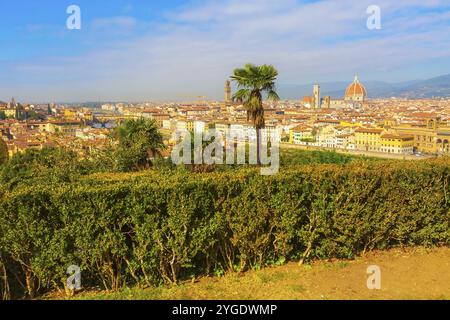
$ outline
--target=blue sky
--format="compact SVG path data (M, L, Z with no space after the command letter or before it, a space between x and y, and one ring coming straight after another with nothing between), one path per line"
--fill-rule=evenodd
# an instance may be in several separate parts
M164 1L140 0L51 0L29 1L21 0L1 2L0 36L2 47L0 51L0 100L8 100L13 96L24 102L115 100L139 101L144 100L173 100L205 95L212 99L221 98L224 80L231 74L233 69L248 62L274 64L280 71L279 84L301 84L314 82L351 81L356 73L363 81L376 80L394 82L428 78L450 72L450 0L331 0L311 1L289 0L199 0L191 1L169 0ZM82 30L70 30L66 29L67 7L74 4L81 8ZM376 4L381 8L382 30L368 30L366 26L368 5Z

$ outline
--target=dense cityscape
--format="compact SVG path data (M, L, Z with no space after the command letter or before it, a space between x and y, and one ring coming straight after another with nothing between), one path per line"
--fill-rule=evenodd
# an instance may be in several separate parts
M402 98L380 99L368 99L369 94L356 76L354 80L344 91L342 98L321 97L320 85L315 85L312 89L312 95L293 101L264 102L267 131L277 131L284 144L352 152L359 152L384 155L442 155L450 152L450 100L445 98L433 99L406 99ZM208 101L200 96L197 101L182 103L107 103L94 106L82 106L58 104L28 104L17 102L13 97L9 103L0 102L0 127L2 138L7 145L9 157L29 149L42 149L46 147L68 146L82 155L88 152L95 152L109 143L109 133L119 124L128 119L144 118L154 120L164 137L166 145L173 145L172 134L178 130L202 132L210 128L225 132L229 130L242 130L246 132L253 127L247 120L247 112L242 103L232 101L232 91L230 81L226 81L224 89L224 102Z
M90 314L84 304L72 304L74 300L115 300L99 310L131 317L133 311L154 319L293 319L303 315L312 301L311 310L317 317L328 311L332 317L351 314L386 316L386 310L368 302L359 314L354 305L333 302L343 300L450 300L450 41L450 0L338 0L190 0L156 1L128 0L99 1L79 0L75 2L44 0L39 1L3 1L0 36L4 50L0 50L0 296L2 312L8 304L15 315L28 310L35 316L40 312L6 301L19 300L45 301L52 314L57 314L49 300L68 300L67 309L79 318ZM401 313L431 312L434 308L401 304ZM144 300L144 303L123 304L122 300Z

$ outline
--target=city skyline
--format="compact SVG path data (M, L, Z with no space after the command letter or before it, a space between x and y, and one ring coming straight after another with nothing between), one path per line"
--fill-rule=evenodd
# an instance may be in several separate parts
M157 1L115 1L107 6L82 0L74 2L65 1L55 4L51 0L34 3L3 3L5 12L22 12L9 15L1 22L0 38L7 49L0 52L0 59L3 71L0 81L0 100L8 100L13 96L22 101L38 102L57 101L126 101L181 100L200 95L207 95L209 99L218 100L223 96L223 83L236 67L248 62L274 64L280 71L279 86L340 81L348 82L357 74L364 82L380 80L388 82L398 82L430 78L448 73L450 69L450 44L445 40L450 32L450 6L444 1L376 1L381 10L382 30L369 30L365 24L369 15L365 11L372 2L332 1L250 1L243 4L236 1L172 1L164 3ZM66 30L66 9L71 3L81 7L82 30Z
M419 96L419 92L414 93L414 89L420 89L419 91L429 93L431 89L438 90L443 90L438 87L432 88L428 87L424 87L425 84L430 85L430 83L438 81L438 86L450 79L450 74L446 74L429 79L413 80L396 83L390 83L383 81L369 81L367 87L370 91L366 98L370 100L399 99L415 100L416 99L450 99L450 93L449 95L450 85L443 88L447 91L435 95ZM7 104L17 100L18 103L25 104L39 104L37 105L54 104L85 105L88 104L96 105L104 103L125 103L138 104L142 103L161 104L173 103L177 104L181 103L192 104L190 103L203 104L225 102L225 103L232 102L232 94L238 89L232 83L230 78L225 81L225 92L222 92L222 97L217 96L212 98L203 95L193 96L185 96L184 99L169 99L119 100L103 99L105 100L61 101L50 100L42 101L27 101L15 96L10 97L9 99L0 97L0 103ZM296 85L288 84L276 87L280 93L280 100L293 102L300 101L312 93L314 94L315 87L319 85L319 92L320 100L325 99L326 97L338 100L345 100L346 90L351 81L321 82L319 81L315 83L301 84ZM413 91L406 95L386 95L392 90L398 93L408 89ZM355 75L354 79L359 79L358 75ZM322 91L322 85L327 89ZM371 89L375 89L375 94Z

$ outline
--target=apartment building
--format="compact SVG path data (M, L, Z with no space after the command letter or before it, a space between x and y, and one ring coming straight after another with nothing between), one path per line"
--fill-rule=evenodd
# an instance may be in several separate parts
M398 154L412 154L414 151L414 136L410 135L405 135L393 134L387 133L389 134L383 134L380 141L381 147L381 152L387 153Z
M356 149L362 151L381 152L381 136L385 129L377 128L359 128L355 130L355 139Z

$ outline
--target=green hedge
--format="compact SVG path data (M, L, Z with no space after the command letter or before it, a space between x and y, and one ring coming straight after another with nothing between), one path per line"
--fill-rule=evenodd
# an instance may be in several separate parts
M179 173L172 175L152 171L136 174L101 174L84 177L76 182L37 184L11 191L0 191L0 296L16 298L39 295L56 289L64 289L67 267L74 264L81 267L83 286L116 290L126 286L150 286L181 281L193 277L218 274L229 271L242 271L271 264L318 258L351 258L368 250L389 248L400 245L450 245L449 218L449 180L450 164L447 159L422 162L359 162L346 165L313 165L283 169L277 176L261 177L257 168L221 173L197 174Z

